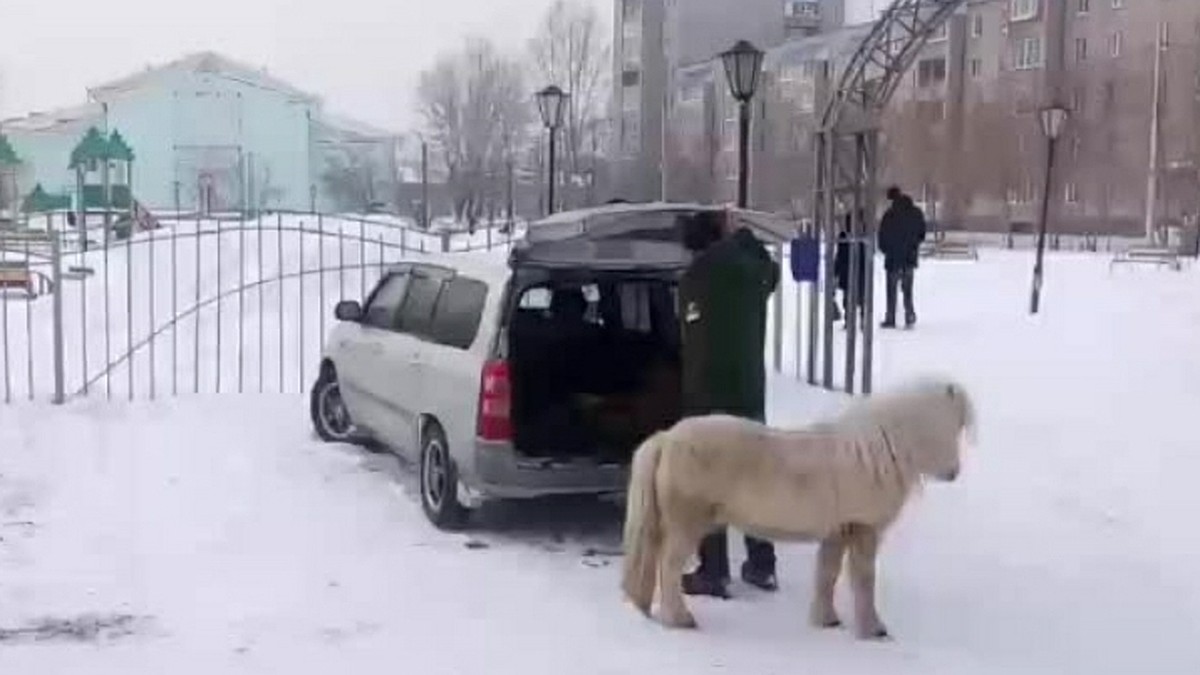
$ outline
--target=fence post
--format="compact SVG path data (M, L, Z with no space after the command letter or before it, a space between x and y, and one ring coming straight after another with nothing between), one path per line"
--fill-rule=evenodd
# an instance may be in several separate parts
M783 321L784 301L784 290L785 284L781 276L774 295L773 330L774 335L773 358L774 371L778 373L782 372L783 356L784 325ZM778 267L781 271L785 262L784 245L781 243L776 246L775 256Z
M54 391L53 404L60 405L65 403L64 327L62 285L61 241L53 230L50 235L53 288L53 347ZM88 373L84 373L85 380Z

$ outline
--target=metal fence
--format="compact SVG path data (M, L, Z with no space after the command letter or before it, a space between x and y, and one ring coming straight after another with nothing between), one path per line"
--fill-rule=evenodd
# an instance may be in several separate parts
M476 232L428 233L392 219L272 212L251 217L170 217L158 228L105 239L104 232L56 229L53 220L12 231L0 231L0 402L49 399L58 402L81 396L134 400L186 393L306 392L337 301L364 298L389 265L439 251L508 250L516 233L486 226Z
M521 228L482 227L476 232L424 232L393 218L299 213L266 213L256 216L205 217L176 215L162 217L160 228L105 238L103 228L84 232L64 229L65 219L31 222L19 230L0 230L0 402L47 400L59 402L78 397L130 400L181 394L248 393L301 393L308 390L336 304L343 299L363 299L389 265L435 252L508 251ZM825 353L817 329L824 315L819 293L786 275L769 308L771 325L765 357L775 370L815 382L818 356ZM1064 240L1062 249L1106 250L1120 247L1109 242ZM966 238L982 248L1010 245L1004 236ZM834 344L832 357L845 359L844 345ZM786 250L777 250L778 259L787 269Z

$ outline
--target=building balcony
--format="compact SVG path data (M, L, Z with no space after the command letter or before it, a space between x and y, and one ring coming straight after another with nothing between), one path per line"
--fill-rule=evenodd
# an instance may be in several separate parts
M819 31L822 25L822 8L819 2L803 0L793 0L786 3L784 7L784 15L785 27L788 32L814 33Z

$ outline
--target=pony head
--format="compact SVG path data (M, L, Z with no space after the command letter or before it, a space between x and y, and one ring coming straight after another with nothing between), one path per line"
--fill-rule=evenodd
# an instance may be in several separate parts
M882 395L877 403L882 426L912 468L921 475L944 481L955 481L960 473L963 440L973 445L976 434L976 414L972 398L961 385L947 380L926 380L905 391Z

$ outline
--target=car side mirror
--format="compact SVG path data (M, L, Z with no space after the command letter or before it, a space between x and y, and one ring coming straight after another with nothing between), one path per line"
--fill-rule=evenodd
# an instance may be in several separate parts
M362 307L359 302L351 300L346 300L338 303L335 308L335 318L340 321L349 322L361 322L363 315Z

